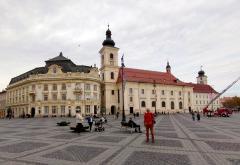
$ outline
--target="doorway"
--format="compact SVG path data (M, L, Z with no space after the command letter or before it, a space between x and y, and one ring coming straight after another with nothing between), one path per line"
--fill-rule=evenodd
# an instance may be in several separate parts
M130 114L133 114L134 112L133 108L134 109L135 108L131 107L130 108Z
M35 108L33 106L31 109L31 117L33 118L35 115Z
M111 106L111 113L112 115L115 114L115 110L116 112L115 107L116 106Z

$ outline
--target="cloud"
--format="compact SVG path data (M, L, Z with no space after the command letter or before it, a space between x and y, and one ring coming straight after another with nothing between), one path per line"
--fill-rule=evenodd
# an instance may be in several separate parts
M70 1L59 0L43 1L39 0L33 1L28 0L16 1L12 1L2 0L0 4L1 15L0 16L1 23L0 28L0 56L1 60L0 73L1 77L0 89L6 87L11 78L38 66L43 66L45 60L57 56L61 50L64 55L71 59L78 64L93 65L95 62L99 67L100 57L98 52L105 37L105 31L109 22L116 46L120 48L120 55L124 53L125 55L126 66L154 70L165 71L166 61L169 60L172 67L172 72L183 81L190 82L194 82L200 67L202 65L208 77L209 84L213 85L219 92L240 75L240 69L239 65L240 59L240 49L239 45L240 39L240 23L238 19L240 16L239 6L240 2L236 0L214 0L210 1L204 0L193 1L181 0L171 0L167 1L163 0L154 0L150 2L145 0L140 1L132 0L125 2L119 0L113 1L98 1L94 0L86 1L80 1L76 0ZM232 95L240 95L239 88L234 87L228 92Z

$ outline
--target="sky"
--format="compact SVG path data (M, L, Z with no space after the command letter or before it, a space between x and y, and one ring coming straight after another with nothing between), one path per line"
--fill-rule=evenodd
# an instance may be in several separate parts
M160 71L164 71L168 60L172 69L172 73L179 79L185 82L196 82L196 78L201 65L208 78L208 84L212 85L219 93L240 75L240 0L234 0L150 0L130 0L126 1L118 0L90 0L86 1L80 0L73 0L69 1L63 0L0 0L0 7L0 90L5 89L12 78L37 67L45 66L45 61L58 55L62 51L64 56L70 58L75 64L89 65L100 64L100 58L99 51L105 38L108 23L112 32L112 39L116 42L116 47L120 48L119 53L119 61L122 54L124 54L125 62L126 67ZM227 96L240 96L240 80L230 89L223 95Z

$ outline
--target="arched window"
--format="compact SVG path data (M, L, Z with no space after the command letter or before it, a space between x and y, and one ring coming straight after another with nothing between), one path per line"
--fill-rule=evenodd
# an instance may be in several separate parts
M113 54L111 52L110 56L110 60L113 60Z
M182 102L179 102L179 109L182 109L183 107Z
M145 101L142 101L141 103L141 107L146 107Z
M171 109L174 109L174 103L175 102L171 101Z
M162 101L162 107L166 107L166 105L165 101Z
M76 111L79 111L81 114L81 108L82 107L78 106L76 107Z
M155 107L156 106L156 102L154 101L152 101L152 107Z
M114 79L114 72L111 72L111 79Z

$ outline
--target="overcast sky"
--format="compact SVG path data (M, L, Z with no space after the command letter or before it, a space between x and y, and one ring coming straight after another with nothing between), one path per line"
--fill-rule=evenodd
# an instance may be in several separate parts
M113 38L116 44L115 46L120 48L119 57L124 53L125 55L125 66L133 68L140 68L149 70L164 71L168 59L172 68L172 73L181 80L187 82L196 82L196 77L201 65L207 76L209 84L213 86L216 90L220 92L240 75L240 0L180 0L130 0L126 1L118 0L107 0L103 1L97 0L73 0L69 1L63 0L0 0L0 90L6 88L11 78L23 73L36 67L45 66L44 60L57 56L61 50L64 56L69 57L75 64L92 65L95 63L99 66L100 56L98 52L102 46L102 42L105 38L105 32L109 23ZM240 81L224 95L231 96L236 95L240 96Z

